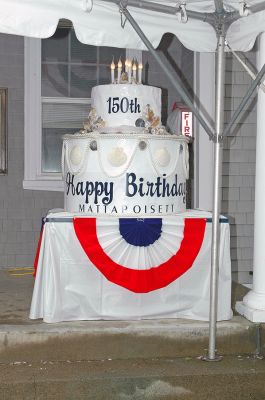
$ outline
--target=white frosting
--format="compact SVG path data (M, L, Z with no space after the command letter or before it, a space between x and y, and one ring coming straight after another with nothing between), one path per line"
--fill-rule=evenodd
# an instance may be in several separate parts
M166 148L164 147L156 150L155 155L155 159L160 166L165 167L169 165L170 161L170 155Z
M82 150L80 146L77 145L73 147L70 154L70 159L72 163L72 164L76 166L80 164L82 159Z
M83 135L68 135L64 136L63 155L65 194L65 209L70 212L84 212L91 215L138 216L150 216L169 215L186 209L186 180L188 176L188 152L187 139L183 137L169 136L157 136L142 134L104 134L92 133ZM83 153L80 157L78 148L83 148Z
M161 89L155 87L138 84L110 84L97 86L92 89L91 100L92 98L92 108L94 108L98 117L101 117L104 122L104 127L133 126L133 127L138 126L145 117L146 109L149 104L151 122L155 124L161 124Z
M116 147L112 149L111 150L108 154L108 159L111 165L115 167L117 167L121 166L126 163L127 159L127 157L126 153L123 148L124 147Z

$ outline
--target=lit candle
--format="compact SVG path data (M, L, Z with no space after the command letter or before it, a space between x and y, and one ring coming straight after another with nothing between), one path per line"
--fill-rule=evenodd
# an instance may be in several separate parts
M128 61L126 58L125 65L125 72L128 73Z
M113 60L110 67L111 67L111 82L114 83L115 81L115 75L114 77L115 70L115 65Z
M142 83L142 74L143 66L141 62L138 67L138 82L141 83Z
M128 60L127 67L128 65L128 83L131 83L131 73L132 65L131 60Z
M122 67L122 63L120 59L119 58L118 67L118 75L117 82L120 83L121 75Z
M135 62L132 67L133 71L133 76L135 83L136 81L136 75L137 67Z

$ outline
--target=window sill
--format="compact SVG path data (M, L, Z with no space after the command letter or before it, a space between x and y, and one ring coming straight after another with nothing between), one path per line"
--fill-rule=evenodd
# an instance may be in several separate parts
M23 183L23 188L26 189L33 190L37 190L56 191L61 192L64 190L63 185L63 181L58 179L59 180L41 179L43 180L24 180Z

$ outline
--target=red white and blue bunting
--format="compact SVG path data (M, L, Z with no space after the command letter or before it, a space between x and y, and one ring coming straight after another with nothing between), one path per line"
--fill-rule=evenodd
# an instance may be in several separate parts
M159 218L148 219L118 219L74 218L74 228L79 242L90 260L94 265L108 280L129 290L136 293L147 293L164 287L173 282L191 268L200 250L204 237L206 220L201 218L181 219L173 218L167 218L167 223L163 225L163 219Z

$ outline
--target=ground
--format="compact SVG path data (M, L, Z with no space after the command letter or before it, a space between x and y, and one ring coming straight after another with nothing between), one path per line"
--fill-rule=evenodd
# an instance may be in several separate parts
M26 400L66 399L117 400L169 400L173 399L196 400L265 399L265 362L262 357L264 332L263 325L252 324L240 316L236 316L230 321L218 323L217 336L218 352L224 356L221 362L202 362L202 355L207 354L208 336L208 324L203 322L182 320L132 321L89 321L69 323L46 324L39 320L33 321L28 319L32 290L34 281L29 270L13 270L0 270L0 291L1 295L0 312L0 399L7 400L15 399ZM233 302L243 296L245 290L237 285L233 288Z

